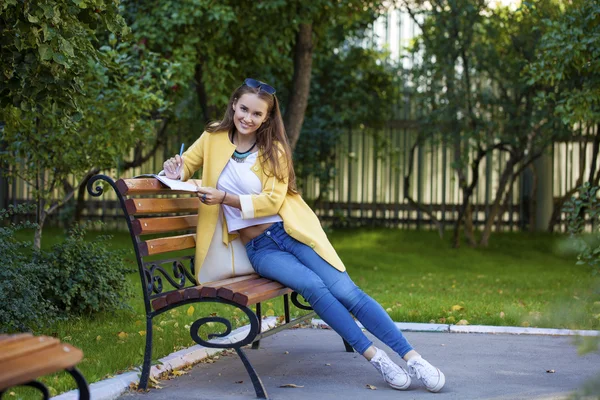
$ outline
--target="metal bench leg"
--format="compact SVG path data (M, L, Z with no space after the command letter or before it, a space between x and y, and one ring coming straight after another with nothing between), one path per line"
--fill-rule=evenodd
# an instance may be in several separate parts
M290 321L289 299L289 296L290 295L286 294L283 296L284 300L284 309L285 319L285 323L289 323Z
M250 377L254 387L256 394L257 398L268 399L268 396L265 388L261 380L256 371L251 364L246 356L244 351L240 347L236 347L235 349L238 355L242 361Z
M79 390L79 400L90 400L90 394L88 385L85 379L81 373L74 366L73 368L65 370L70 373L76 382Z
M261 303L257 303L255 308L256 310L256 314L258 318L258 333L260 334L262 331L262 326ZM255 349L259 349L260 345L260 340L258 340L252 343L252 349L257 350Z
M344 339L343 338L344 347L345 345L346 352L354 352L354 350L352 346Z
M152 336L153 338L152 318L147 316L146 323L146 343L142 368L142 372L138 386L139 389L147 389L150 372L151 365L152 351Z

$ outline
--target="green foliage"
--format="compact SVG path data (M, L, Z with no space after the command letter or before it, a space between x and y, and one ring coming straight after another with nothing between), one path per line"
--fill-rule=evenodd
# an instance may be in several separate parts
M45 0L37 2L3 2L0 20L0 63L4 77L0 82L0 121L5 122L0 162L11 167L8 173L22 179L31 185L37 206L38 232L42 229L45 219L74 194L64 185L73 175L80 181L89 170L114 167L119 159L136 143L147 141L154 134L157 121L163 117L170 105L163 93L174 84L170 79L179 66L128 41L129 30L120 14L118 1L90 0ZM36 247L40 247L41 231L35 238Z
M596 277L596 290L593 296L587 302L595 305L597 312L600 305L600 283L597 278L600 272L600 202L598 195L600 187L593 186L587 181L578 190L578 194L565 203L563 211L567 213L569 223L568 227L571 239L575 243L575 247L578 252L577 265L587 265L592 268L592 272ZM574 399L585 399L592 395L600 397L600 376L588 381L581 390L574 395ZM581 354L600 350L600 338L596 337L580 338L578 347ZM585 229L588 222L591 224L593 231L591 235L585 235ZM594 318L600 319L600 313L597 313Z
M172 95L177 122L169 127L180 134L182 128L192 141L199 133L198 119L204 122L220 118L232 89L240 84L247 75L267 81L275 87L281 105L285 110L289 97L294 68L293 64L296 35L301 23L310 23L313 31L313 58L310 96L300 140L294 152L299 175L318 177L325 189L335 171L328 162L335 151L338 135L349 126L363 124L379 127L389 117L390 103L393 97L395 70L386 62L385 53L373 50L359 41L364 38L368 28L384 9L383 3L364 0L321 0L315 1L283 0L254 3L250 2L198 0L184 2L169 0L160 2L124 1L124 14L131 27L136 42L142 47L157 52L182 66L178 78L183 82Z
M111 236L102 236L91 241L85 240L86 225L72 228L63 243L54 245L51 251L36 253L35 262L44 266L45 270L41 291L45 299L51 301L59 311L67 315L80 315L103 311L108 311L125 308L127 298L131 295L131 289L128 285L124 275L129 272L124 263L124 251L112 251L108 246Z
M544 33L540 41L540 45L535 54L535 62L530 64L526 75L530 83L542 83L553 86L554 90L538 93L538 104L550 103L555 105L557 113L565 124L574 124L582 122L596 123L600 122L600 48L597 44L600 40L600 3L594 0L577 0L565 6L564 10L558 18L547 18L543 20Z
M568 227L570 235L575 242L579 253L577 264L582 265L589 265L593 270L594 275L600 273L600 234L600 201L598 198L598 192L600 188L596 186L591 186L588 181L579 188L577 196L573 196L570 201L566 202L563 211L567 213L569 223ZM588 223L597 230L591 235L585 235L585 228Z
M348 151L338 147L339 138L350 130L365 130L367 126L370 130L381 129L390 118L398 97L397 90L399 85L396 80L398 68L389 61L385 52L361 47L347 46L327 55L319 55L315 61L316 65L311 82L311 93L302 132L294 153L297 175L302 178L312 176L319 179L321 197L326 195L329 184L335 175L335 165L331 162L337 151Z
M43 298L39 290L41 283L39 273L41 268L30 258L33 251L31 242L17 241L16 236L20 230L33 228L33 225L29 223L11 224L6 221L14 215L28 212L28 206L10 207L6 210L0 210L0 252L2 263L0 270L0 315L0 332L8 332L25 331L44 326L54 321L56 317L56 309L47 299Z
M112 251L108 245L111 236L99 237L92 242L84 240L86 225L73 228L63 242L54 245L50 251L35 249L30 241L18 240L19 231L25 229L35 229L37 225L30 223L10 224L5 221L16 214L22 214L29 211L29 205L0 210L0 223L5 223L0 229L0 257L3 263L0 274L0 332L10 332L42 329L58 320L76 316L127 308L127 300L131 293L131 289L126 280L126 275L129 271L124 264L124 251Z
M107 30L117 35L127 34L127 27L119 14L118 1L92 0L42 0L33 2L13 0L5 0L0 6L0 63L2 67L0 83L0 109L10 105L27 112L35 112L43 102L48 109L60 114L61 118L72 116L76 118L81 109L78 99L85 91L82 79L88 68L89 60L99 60L103 57L94 46L96 29Z

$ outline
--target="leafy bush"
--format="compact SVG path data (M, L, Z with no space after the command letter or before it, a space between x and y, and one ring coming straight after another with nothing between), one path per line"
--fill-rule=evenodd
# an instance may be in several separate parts
M585 182L578 190L578 196L574 196L565 205L563 209L567 214L569 223L568 227L571 237L575 242L579 253L577 265L589 265L593 270L594 275L600 273L600 245L598 239L600 228L600 201L598 198L598 194L600 187L592 186L589 182ZM585 235L586 215L592 224L593 231L591 235Z
M26 211L27 207L12 207L7 210L0 210L0 252L1 266L0 274L0 332L9 332L34 330L53 323L57 319L103 311L108 311L128 307L125 302L131 291L126 278L127 269L124 263L123 252L111 250L106 243L109 236L101 236L89 242L84 239L88 224L72 228L63 242L52 247L51 251L35 250L31 241L20 241L16 239L16 232L22 229L35 229L36 225L31 223L10 224L6 222L9 216Z
M87 225L73 227L64 242L53 246L50 252L40 252L35 255L36 264L44 267L44 273L41 290L44 298L48 300L61 312L71 315L79 315L102 311L109 311L127 307L124 301L131 293L126 277L127 269L123 261L125 254L121 251L110 250L106 244L110 236L105 235L88 242L84 238Z
M20 242L14 238L18 230L34 228L35 224L27 223L0 225L0 258L2 262L0 269L0 326L0 332L26 331L53 322L57 316L55 307L48 301L42 297L39 288L41 283L37 272L39 268L32 260L33 247L31 242ZM28 208L20 205L20 207L11 207L7 210L0 210L0 224L13 215L26 212Z

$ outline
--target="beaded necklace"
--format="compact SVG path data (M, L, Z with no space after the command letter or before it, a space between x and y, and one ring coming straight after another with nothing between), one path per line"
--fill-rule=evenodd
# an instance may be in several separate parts
M234 152L231 157L233 160L239 163L243 163L247 157L251 154L251 150L253 150L256 145L256 141L250 148L250 149L244 152L238 152L237 149ZM231 136L231 142L233 143L234 136L236 131L234 130Z

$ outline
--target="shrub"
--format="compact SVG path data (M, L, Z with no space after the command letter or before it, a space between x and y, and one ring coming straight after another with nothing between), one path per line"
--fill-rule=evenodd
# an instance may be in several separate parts
M124 263L124 252L111 250L107 245L108 235L101 236L89 242L84 239L87 225L71 227L67 237L63 243L54 245L51 252L40 252L34 257L37 265L43 265L45 270L41 290L44 298L48 300L60 311L70 315L90 314L96 312L127 308L125 300L131 293L131 289L126 278L127 269Z
M18 230L35 228L35 224L27 223L14 224L6 223L7 219L15 214L25 213L28 208L20 205L20 207L11 207L6 210L0 210L0 223L6 224L0 227L0 258L2 262L0 269L0 332L11 332L32 330L53 322L57 316L56 308L50 302L43 298L39 290L41 283L38 272L40 268L32 261L33 247L32 242L20 242L14 238Z
M26 213L29 207L19 206L0 211L0 273L0 332L11 332L36 330L52 323L59 319L102 311L110 311L129 307L124 303L131 291L126 278L127 269L125 265L123 252L111 250L106 244L109 236L101 236L91 242L84 239L88 225L77 226L71 229L63 242L52 247L51 251L35 250L32 241L20 241L15 237L18 231L24 229L36 229L36 224L26 222L17 224L12 224L6 221L13 215Z

